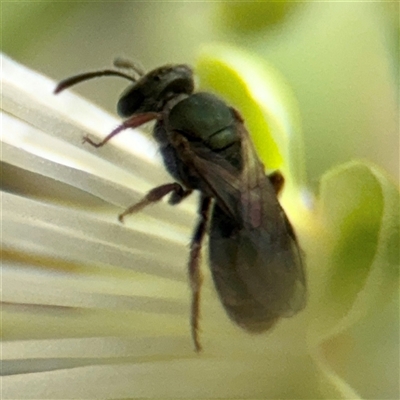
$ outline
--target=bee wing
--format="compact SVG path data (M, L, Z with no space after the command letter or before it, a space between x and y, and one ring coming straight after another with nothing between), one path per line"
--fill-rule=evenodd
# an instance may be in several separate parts
M240 208L237 203L240 196L240 178L237 171L225 158L202 145L196 142L190 142L180 134L172 134L171 141L185 164L201 178L202 186L204 192L215 198L223 210L234 219L237 219Z
M269 209L275 209L280 208L274 189L264 171L264 167L258 157L248 133L242 122L236 119L235 128L241 141L242 161L243 166L242 171L238 171L221 155L206 147L202 144L194 141L190 141L177 132L172 135L172 142L185 164L201 178L205 191L214 197L222 209L247 230L259 229L262 225Z
M221 246L228 248L235 252L236 256L228 266L246 286L249 296L276 316L290 316L304 307L306 294L305 276L299 247L291 225L279 203L273 186L264 172L264 168L257 155L247 131L238 117L235 125L241 141L243 168L239 173L229 162L220 155L194 142L190 142L180 135L176 135L176 143L185 163L194 169L215 199L220 209L234 221L237 227L235 237L220 239ZM217 269L223 269L224 265L218 265ZM223 263L220 257L216 263Z
M236 269L255 298L270 309L276 312L281 316L290 316L305 307L306 293L306 282L302 257L294 231L286 215L279 202L274 188L268 177L265 175L264 168L258 157L249 134L243 124L238 121L237 128L240 133L242 149L243 168L240 177L240 194L241 218L244 228L240 233L242 244L238 249ZM258 251L250 250L254 246Z

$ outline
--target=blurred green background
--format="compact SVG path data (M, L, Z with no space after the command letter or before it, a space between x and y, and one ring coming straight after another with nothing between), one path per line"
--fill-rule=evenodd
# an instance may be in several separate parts
M200 45L217 41L240 46L263 57L283 74L292 88L298 101L304 131L306 167L310 185L315 188L320 177L330 167L354 158L367 159L381 166L398 182L399 175L398 65L399 3L369 2L195 2L20 2L2 2L2 50L16 60L57 80L84 71L110 66L115 56L123 56L139 61L148 69L170 62L182 62L195 64ZM127 83L118 79L105 79L77 86L75 90L110 111L114 112L116 100Z

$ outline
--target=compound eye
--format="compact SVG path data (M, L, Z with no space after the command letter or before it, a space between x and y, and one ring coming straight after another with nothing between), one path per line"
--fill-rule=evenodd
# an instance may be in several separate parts
M126 93L122 95L118 102L117 107L117 111L119 116L123 118L129 117L135 113L142 105L145 99L145 97L140 89L141 88L133 88L127 91Z

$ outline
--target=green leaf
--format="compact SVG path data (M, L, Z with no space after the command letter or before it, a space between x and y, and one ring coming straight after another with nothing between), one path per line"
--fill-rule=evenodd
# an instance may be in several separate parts
M203 47L200 53L196 67L196 71L200 79L200 85L203 90L209 90L217 93L239 110L244 117L246 125L251 135L259 155L267 169L274 170L279 168L290 175L293 182L299 185L304 183L304 167L300 124L297 105L289 88L280 74L262 58L257 57L251 53L226 45L214 44Z
M399 284L399 208L400 200L398 188L376 167L360 162L350 162L327 173L321 180L319 213L327 242L325 271L320 282L319 295L320 310L316 323L320 334L330 332L333 328L337 332L345 329L359 320L376 311L391 299Z
M284 0L271 2L263 1L221 2L219 5L218 21L225 25L228 29L242 33L250 33L257 32L268 27L280 24L285 20L288 15L294 8L300 6L298 4Z

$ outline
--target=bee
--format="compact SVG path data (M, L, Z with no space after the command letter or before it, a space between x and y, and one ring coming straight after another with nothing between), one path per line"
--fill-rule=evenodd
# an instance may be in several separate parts
M138 127L150 121L155 121L153 135L159 147L165 167L174 181L157 187L148 192L142 200L130 207L118 216L121 222L128 215L136 212L168 195L170 204L177 205L195 190L200 192L200 200L198 208L198 222L191 239L188 270L191 292L191 333L196 352L202 350L199 335L200 292L202 281L200 262L202 245L207 232L209 236L209 263L216 290L228 316L239 326L250 333L259 333L269 330L281 317L290 317L305 307L306 299L306 280L301 251L294 231L277 197L283 188L284 178L278 170L267 176L240 113L212 93L195 91L193 71L188 65L166 65L145 73L135 65L126 61L116 61L115 66L120 69L109 69L81 74L61 81L55 89L55 93L87 80L103 76L120 76L132 82L119 99L117 106L118 113L125 121L98 143L86 136L83 141L100 148L121 131Z

